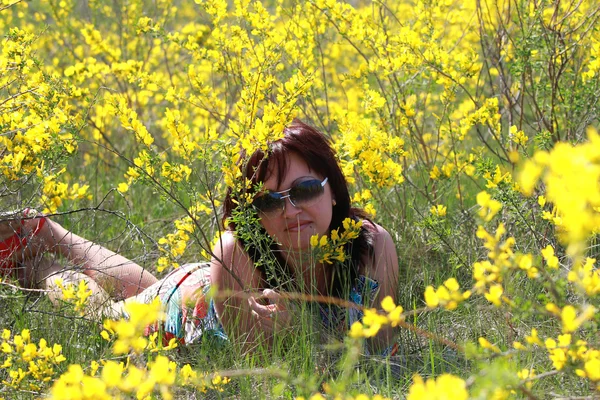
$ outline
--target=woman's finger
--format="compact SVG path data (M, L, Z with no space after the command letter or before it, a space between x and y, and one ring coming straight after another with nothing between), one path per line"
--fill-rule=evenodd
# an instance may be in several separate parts
M287 311L288 308L286 303L287 303L284 298L281 294L271 289L266 289L264 290L263 291L263 297L268 299L271 304L276 306L276 310L279 312Z
M267 289L263 292L263 297L268 298L271 304L265 305L260 304L254 296L248 297L248 302L254 318L259 321L262 330L265 332L271 333L278 330L284 329L290 325L291 321L291 317L285 306L282 304L277 304L277 301L282 299L282 296L273 290Z
M264 289L263 292L263 297L267 298L268 299L273 303L280 301L282 297L281 294L280 294L274 290L270 289Z
M270 317L276 310L276 305L262 305L257 302L255 298L256 297L249 297L248 300L249 305L252 311L256 312L259 316L266 318Z

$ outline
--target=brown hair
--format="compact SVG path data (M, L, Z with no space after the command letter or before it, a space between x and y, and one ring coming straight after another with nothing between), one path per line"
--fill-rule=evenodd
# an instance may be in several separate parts
M350 197L346 180L336 158L335 152L326 136L314 128L295 118L292 123L284 129L284 137L270 144L267 155L263 150L257 150L248 158L246 163L240 165L243 180L247 178L252 184L251 192L267 179L271 173L276 173L278 186L282 182L288 169L288 153L295 153L305 161L311 170L327 178L336 204L333 208L329 230L338 229L341 233L344 229L342 223L344 219L349 218L355 219L366 218L366 213L360 209L351 207ZM358 268L365 254L372 257L373 253L372 244L372 235L364 227L359 237L346 249L349 260L341 264L334 264L332 294L343 298L343 289L349 282L353 285L358 275ZM223 214L223 224L232 231L236 232L236 224L230 217L239 203L238 199L234 198L232 188L228 188L224 203ZM262 271L261 264L257 262L261 256L259 251L241 240L251 258ZM282 278L289 278L289 271L276 247L270 248L282 268ZM272 279L266 278L270 286L280 286Z

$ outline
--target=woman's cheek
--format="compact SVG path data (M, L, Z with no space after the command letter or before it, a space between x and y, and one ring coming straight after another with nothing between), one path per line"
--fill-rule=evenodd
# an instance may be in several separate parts
M280 225L282 224L278 224L273 219L269 220L261 219L261 223L263 227L266 231L268 235L277 241L280 241L282 232L283 232L283 226Z

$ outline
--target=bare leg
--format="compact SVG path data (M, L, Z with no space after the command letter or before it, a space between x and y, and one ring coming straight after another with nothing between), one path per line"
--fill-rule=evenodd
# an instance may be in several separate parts
M112 296L119 298L128 298L136 295L157 281L156 277L134 262L99 245L85 239L63 228L60 224L48 219L47 222L35 237L31 239L21 258L24 261L29 259L34 260L45 251L64 256L71 264L81 267L83 273L91 278L106 291L110 292ZM50 274L42 271L31 271L31 267L25 269L25 281L31 283L27 286L43 283ZM38 222L34 219L26 220L26 227L32 228Z

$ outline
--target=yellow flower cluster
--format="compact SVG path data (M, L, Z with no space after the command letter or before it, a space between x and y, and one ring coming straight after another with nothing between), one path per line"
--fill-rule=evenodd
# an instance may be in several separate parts
M161 175L166 178L173 182L180 182L183 180L188 181L189 178L192 171L188 166L184 164L172 165L168 162L164 161L161 167Z
M358 206L363 208L370 216L374 218L377 213L376 209L370 201L373 197L371 190L367 189L361 190L363 191L356 192L352 198L352 203Z
M338 117L340 140L336 143L337 150L340 155L342 168L349 182L353 182L354 173L356 167L377 187L390 187L401 183L405 180L402 174L403 169L401 163L406 154L404 150L404 140L378 129L369 119L360 117L357 113L349 112Z
M583 79L587 81L595 77L600 69L600 42L597 38L593 38L591 42L591 46L589 48L590 61L587 66L587 70L582 75Z
M549 359L556 370L562 370L569 363L575 366L575 372L577 376L588 379L596 384L596 390L600 389L600 351L589 346L587 342L583 340L578 340L573 343L573 337L572 333L566 333L558 335L557 339L551 338L547 338L543 343L540 338L536 329L532 329L530 336L526 336L526 340L527 344L543 347L547 350ZM561 311L555 306L550 305L549 309L556 308L552 312L562 319L563 325L568 324L562 330L566 332L574 332L585 319L591 317L590 309L585 310L580 317L575 317L575 311L571 306L567 306ZM518 350L525 350L528 348L519 342L515 342L514 347Z
M525 383L525 386L529 389L531 389L533 385L532 379L536 378L535 369L533 369L525 368L517 372L517 376L520 380L525 381L529 381Z
M568 357L569 346L571 345L572 336L573 335L569 334L558 335L558 342L551 338L546 339L544 344L549 353L549 357L553 364L554 368L561 370L565 365L567 361Z
M319 235L315 235L311 236L310 241L311 246L316 252L318 262L332 264L336 261L339 262L344 262L346 259L346 252L344 246L358 237L362 228L363 221L361 220L356 221L350 218L346 218L342 223L344 229L340 235L339 233L339 229L332 230L328 239L327 235L323 235L319 239Z
M263 108L262 116L253 120L254 112L246 114L241 105L256 102L256 92L247 92L252 94L247 98L242 97L240 100L240 114L241 126L232 125L232 132L243 132L244 135L239 142L241 149L245 150L248 154L252 154L257 149L267 150L270 143L283 137L283 130L291 121L295 115L295 104L298 98L306 94L310 88L313 77L312 73L305 74L300 70L276 88L276 93L277 103L268 102ZM240 129L246 124L251 127L246 131Z
M143 367L135 366L128 356L126 363L109 360L101 362L102 368L99 374L100 364L94 360L87 374L79 364L71 364L66 372L55 381L51 391L52 398L61 399L113 399L131 395L141 399L157 394L166 399L173 399L171 388L175 386L191 386L203 392L209 389L222 390L222 386L229 382L229 378L217 375L199 374L188 364L179 367L165 356L159 355ZM177 344L174 337L167 346L157 345L158 331L145 338L144 333L149 327L164 319L160 300L156 299L151 304L127 302L124 307L124 311L129 317L115 321L106 320L101 335L105 340L114 340L112 353L116 355L135 353L139 354L144 351L151 353L173 349Z
M146 304L138 303L133 301L125 303L124 312L128 317L117 320L105 320L103 325L104 329L100 335L106 340L114 340L112 352L117 355L126 354L131 352L140 353L148 349L157 349L156 336L147 337L143 335L152 326L164 320L164 313L159 299L155 298L153 302ZM164 350L176 347L176 340L172 339L167 346L160 349Z
M484 349L492 351L494 353L501 353L501 350L495 345L490 342L485 338L483 337L479 337L478 342L480 346Z
M588 257L583 265L579 263L573 266L572 270L568 274L568 281L574 283L588 296L592 297L600 293L600 270L594 267L596 260Z
M71 108L67 103L69 96L68 85L63 86L51 76L44 75L34 61L32 54L35 35L23 29L12 27L2 41L2 52L0 56L0 86L8 97L0 99L0 125L2 133L0 137L0 171L6 179L13 180L35 173L42 176L48 166L39 162L46 157L51 160L51 152L59 153L63 151L67 154L73 153L77 146L72 134L67 132L65 128L75 122L76 116L70 114ZM39 103L40 97L46 100Z
M467 134L474 125L479 124L486 125L495 132L501 132L500 119L500 115L498 112L498 98L491 98L486 100L480 108L468 115L460 121L460 129L458 139L463 141Z
M229 378L216 375L210 376L206 374L200 375L187 364L180 368L165 356L159 355L144 368L137 367L128 359L126 364L110 360L103 362L102 369L98 375L99 363L93 362L87 374L79 364L70 365L67 372L60 376L53 385L51 392L51 399L96 400L108 400L134 397L138 399L146 399L158 394L163 399L173 399L172 386L190 386L202 392L212 389L222 391L224 386L229 382Z
M476 282L475 287L478 292L483 291L488 284L495 282L502 282L502 276L505 270L512 267L512 259L514 255L513 250L516 240L512 237L507 238L503 243L501 239L507 231L501 222L498 226L494 235L490 234L483 226L479 226L477 232L477 237L484 241L484 246L488 251L487 257L492 261L487 261L476 262L473 266L473 276Z
M487 181L486 188L490 189L497 188L501 185L510 185L512 182L512 175L508 172L503 172L498 164L493 172L487 172L482 175ZM487 193L482 191L479 196L482 196L481 200L478 196L478 203L481 207L485 207L484 204L489 207L489 203L493 201L488 198L483 193ZM479 204L480 200L483 204Z
M538 268L534 266L534 257L530 254L516 254L512 251L515 244L515 239L511 236L503 242L500 241L506 230L504 225L500 222L494 235L490 234L482 226L478 226L477 237L484 241L484 246L488 251L488 260L480 261L473 264L473 277L476 281L474 289L479 293L484 293L485 298L497 307L501 306L502 301L509 302L507 298L503 297L504 290L502 284L504 275L510 270L519 269L526 272L529 279L536 279L539 275Z
M564 333L560 335L555 339L551 337L547 338L543 341L538 335L537 329L532 329L531 334L525 337L527 345L533 345L545 348L548 353L548 357L553 366L556 370L562 370L568 365L575 366L575 375L588 379L596 384L596 388L600 389L600 350L592 348L585 340L574 340L573 336L580 327L583 322L593 317L595 310L590 305L585 309L580 316L577 316L574 307L570 306L566 306L561 310L556 306L550 303L546 307L550 312L561 319ZM519 342L514 342L513 347L518 350L527 350L528 347Z
M525 133L521 130L518 130L518 129L515 125L511 126L509 130L509 134L512 140L518 145L523 146L521 147L526 147L529 139Z
M64 200L72 200L91 199L91 195L88 193L89 185L85 184L81 185L77 183L70 185L68 183L56 181L58 176L65 172L65 168L59 171L59 172L45 176L43 180L42 194L40 198L41 203L45 208L41 211L46 214L55 213L63 204Z
M555 256L555 252L553 247L551 245L547 245L541 252L542 255L544 260L546 261L546 265L551 269L557 269L559 266L559 262L558 257ZM593 265L593 260L592 263Z
M335 396L334 395L333 400L390 400L383 396L378 394L373 396L369 396L365 394L359 394L355 396L348 394L341 395L339 394ZM327 400L327 397L320 393L316 393L307 398L300 396L295 398L295 400Z
M353 323L348 334L351 338L369 338L375 336L383 326L390 325L394 327L399 325L404 319L402 306L396 305L391 297L387 296L382 300L381 305L386 314L381 314L375 309L365 309L362 321L357 321Z
M465 400L469 398L466 382L460 378L450 374L442 374L436 379L431 378L424 381L419 375L415 375L413 379L413 383L409 389L407 400L443 400L447 399L458 400Z
M600 230L600 136L594 129L588 129L588 141L577 145L561 142L556 144L550 152L542 151L536 152L532 159L526 161L519 176L519 182L524 194L531 196L537 184L541 179L545 187L545 198L554 204L561 219L560 236L564 244L568 244L568 254L577 255L582 252L585 240L594 232Z
M138 114L129 107L127 98L123 96L114 96L109 103L111 107L108 112L118 117L122 125L125 130L133 132L135 136L136 141L147 146L149 146L154 143L154 139L140 120Z
M0 130L0 173L7 184L15 184L15 194L25 186L39 187L41 181L42 193L34 200L44 205L44 212L55 212L65 199L87 198L86 185L75 184L70 191L67 183L57 182L56 165L68 157L73 156L78 148L75 132L81 123L79 115L69 102L82 97L83 90L62 80L55 69L47 70L42 61L35 57L38 38L32 26L22 26L3 23L2 25L6 34L2 40L2 50L0 56ZM1 7L3 11L11 4L19 2L11 2ZM3 12L3 20L7 13Z
M59 278L59 279L54 280L54 284L61 289L62 293L62 300L74 306L74 310L81 316L85 316L85 307L86 307L88 298L92 295L92 291L88 287L86 281L82 279L77 286L77 290L72 282L64 285L63 279Z
M492 199L490 195L485 191L478 193L476 200L478 205L481 207L478 214L485 222L491 221L502 208L502 203L496 200Z
M178 261L184 253L190 240L190 234L193 234L195 229L195 225L191 217L187 216L174 221L176 230L174 233L170 233L158 240L159 250L163 255L157 259L157 270L161 272L170 267L175 268L179 267ZM192 212L195 210L192 207Z
M577 316L575 307L571 305L566 305L560 313L560 316L562 324L562 331L566 333L570 333L574 332L579 329L584 322L593 318L597 310L593 306L589 305L585 307L582 311L581 315ZM546 307L547 309L552 306L552 303L548 303Z
M55 173L69 156L79 156L85 168L94 165L111 180L113 170L126 171L124 183L115 178L108 186L125 193L134 181L160 187L161 195L189 195L208 192L220 178L243 195L248 187L239 179L240 149L250 153L281 137L283 129L297 114L331 136L347 179L356 187L355 201L374 215L370 199L378 199L380 217L396 222L394 197L400 198L405 179L411 186L408 202L435 201L431 214L439 220L469 202L473 185L493 189L494 197L484 192L476 197L481 219L489 223L502 209L500 198L520 201L509 169L519 156L527 157L527 145L554 149L534 155L520 176L519 185L530 195L540 180L542 217L556 225L563 243L571 245L564 258L562 249L546 247L541 253L546 269L528 246L535 240L503 239L504 225L494 233L481 226L476 233L488 251L488 259L474 264L475 292L499 307L513 307L507 273L519 273L542 281L551 290L567 276L570 284L555 297L562 308L539 305L541 315L558 319L555 327L573 336L598 320L585 305L596 304L600 278L594 261L584 259L587 239L598 231L598 138L591 134L589 142L578 145L561 144L562 136L576 142L582 140L577 117L597 112L585 103L595 104L600 47L595 36L597 7L591 1L534 2L513 8L513 3L471 0L427 2L400 1L368 3L327 0L262 2L213 0L177 3L157 0L149 10L147 1L135 0L112 7L100 1L85 2L85 18L76 0L45 2L32 0L1 11L0 28L4 28L0 68L0 173L12 187L0 194L29 193L29 184L49 213L88 197L85 182L73 183L72 177ZM181 261L199 227L184 218L176 231L160 240L159 271ZM425 303L453 309L464 297L455 281L448 281L438 288L429 287ZM382 305L388 316L369 311L356 336L374 335L377 325L401 322L402 309L388 302ZM342 261L344 233L337 233L310 241L324 253L323 262ZM579 375L596 383L597 358L589 346L589 359L570 360L560 368L563 373L573 363ZM424 397L452 379L414 381ZM127 367L114 363L104 373L115 381L128 379ZM554 87L573 102L552 102L537 87ZM525 41L513 39L520 26L532 27L537 34ZM507 203L502 216L516 233L523 225L514 223L512 210ZM218 204L200 203L196 214L213 213ZM555 47L556 41L538 39L558 34L567 52ZM548 72L556 66L563 76L548 84ZM143 348L131 336L120 350ZM561 339L552 350L554 359L560 362ZM159 361L167 377L173 372L167 361ZM95 375L76 372L72 381ZM541 111L517 102L544 105ZM546 240L532 246L541 249L549 244ZM131 371L131 382L144 383ZM512 79L523 67L523 79ZM40 25L51 27L38 36ZM126 326L113 327L125 334ZM582 257L572 263L569 255ZM109 395L119 396L113 386ZM455 379L455 388L465 384ZM150 337L145 350L153 347Z
M214 194L210 192L207 196L199 194L199 201L186 211L190 214L173 222L176 228L175 232L166 235L158 240L159 250L162 254L157 260L157 270L161 272L169 268L179 268L179 261L187 249L191 238L197 228L197 221L201 221L208 216L212 216L217 208L221 206L221 201L213 198ZM203 243L202 255L207 259L211 258L205 249L212 249L216 243L217 237L210 243Z
M38 344L31 342L31 332L27 329L22 330L21 334L13 335L9 330L4 329L0 338L0 362L0 370L5 370L6 374L6 379L2 380L2 384L14 389L39 391L49 382L53 379L56 374L54 368L66 360L62 353L62 346L59 344L54 344L51 348L45 339L41 338Z
M430 208L431 215L442 218L446 216L447 211L447 207L444 205L435 205Z
M455 278L450 278L444 282L444 284L435 289L431 286L427 286L424 294L425 302L429 308L443 307L448 310L453 310L457 308L458 304L472 296L470 291L461 292L459 285Z

